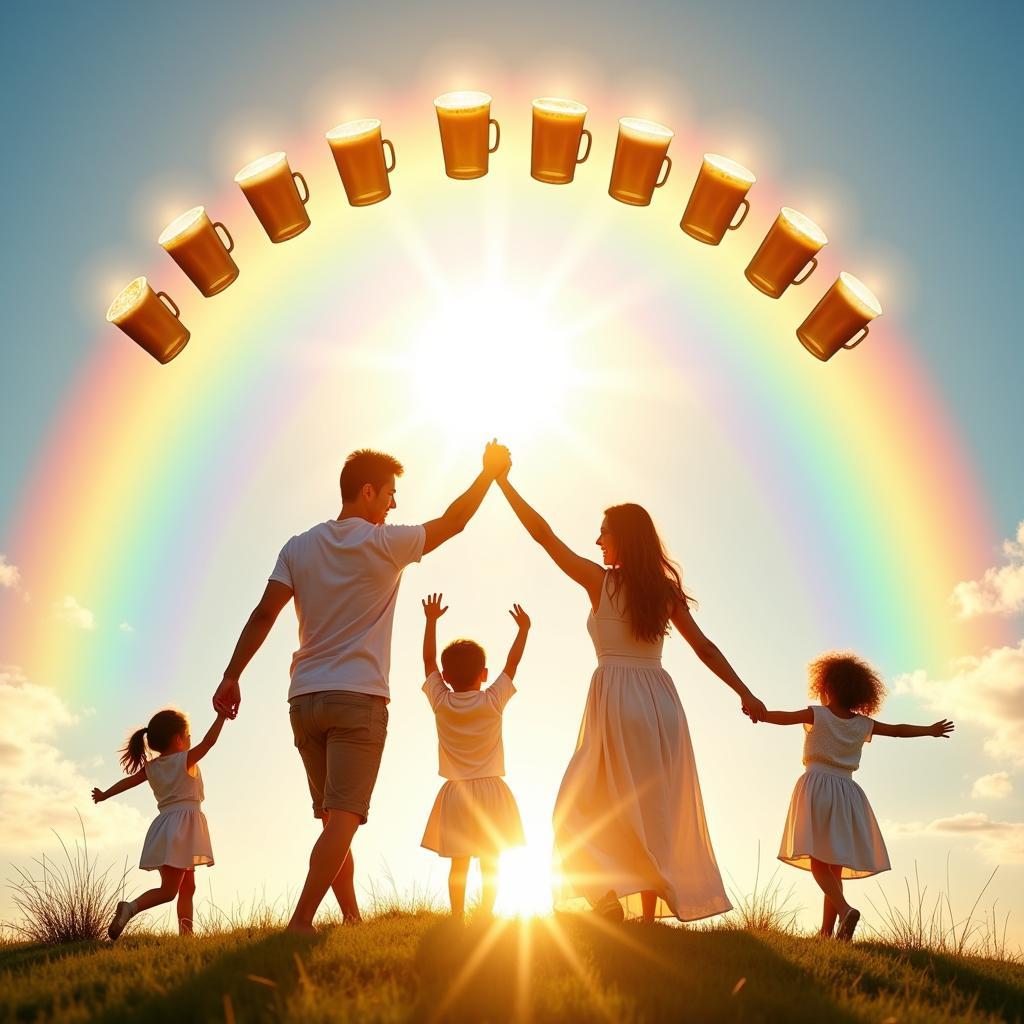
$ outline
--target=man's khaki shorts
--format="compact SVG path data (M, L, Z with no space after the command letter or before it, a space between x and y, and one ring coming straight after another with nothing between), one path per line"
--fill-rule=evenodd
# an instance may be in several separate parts
M388 710L384 697L345 691L323 691L290 698L289 716L295 743L304 764L315 817L322 818L324 811L343 810L358 815L364 824L367 820L371 795L376 781L387 732Z

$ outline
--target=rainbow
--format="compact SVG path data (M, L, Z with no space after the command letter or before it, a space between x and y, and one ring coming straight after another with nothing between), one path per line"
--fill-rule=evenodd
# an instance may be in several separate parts
M394 327L394 316L370 282L386 280L388 259L404 230L392 211L398 202L416 203L420 238L441 245L449 212L500 188L521 215L544 189L525 173L529 105L525 103L518 140L510 123L493 167L516 164L518 174L466 183L445 180L428 96L384 123L399 152L393 197L376 207L350 211L323 137L282 147L310 182L312 228L289 242L271 246L231 179L206 206L235 236L240 278L222 294L204 301L155 246L150 279L178 302L193 339L180 357L162 368L107 324L98 329L72 385L61 401L5 524L1 549L20 568L32 597L0 621L0 661L18 661L33 678L72 692L76 680L118 673L124 666L123 645L99 642L70 654L38 607L70 593L81 596L103 621L160 622L177 643L195 627L192 595L202 591L208 559L245 518L248 480L259 468L258 453L288 429L312 395L331 384L314 370L338 338L338 302L345 301L344 334L366 349ZM764 502L755 514L771 517L827 623L837 613L836 579L853 588L855 605L878 622L890 671L932 666L998 638L998 626L955 623L947 600L953 583L979 573L992 557L998 534L963 439L932 379L921 351L889 312L858 351L821 365L803 351L792 332L842 266L840 240L832 239L811 282L775 303L758 294L743 280L742 269L760 239L761 227L746 226L715 250L699 245L679 232L678 219L701 156L697 132L673 140L674 178L643 211L617 207L606 195L614 110L608 102L590 107L596 150L564 194L566 203L601 205L610 239L641 276L649 276L656 299L636 315L637 331L657 341L709 423L717 421ZM200 502L215 510L206 529L188 537L189 567L181 570L181 546L171 543L185 508ZM759 180L749 197L766 224L787 198L783 187ZM843 550L844 565L823 567L816 554L822 546ZM767 441L786 458L764 459ZM179 582L167 590L159 582L168 574ZM281 372L285 352L293 369ZM247 609L232 609L233 624Z

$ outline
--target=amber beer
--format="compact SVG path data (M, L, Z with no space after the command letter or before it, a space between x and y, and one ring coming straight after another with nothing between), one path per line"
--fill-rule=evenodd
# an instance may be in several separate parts
M228 287L238 277L239 269L230 255L234 247L233 239L223 223L211 221L203 206L197 206L176 217L160 235L158 241L205 297L210 297ZM223 239L218 232L223 232Z
M118 327L134 341L162 364L169 362L184 348L190 337L190 333L179 320L180 312L177 306L165 292L154 292L144 275L133 280L115 298L108 309L105 319Z
M486 93L474 91L462 91L444 94L434 100L438 121L446 172L449 177L457 179L471 179L486 175L489 165L489 154L496 151L500 142L500 127L498 122L490 116L491 97ZM489 145L490 125L496 130L493 147Z
M276 152L264 156L247 165L236 174L235 178L272 242L278 243L298 235L311 224L305 206L309 199L308 185L301 173L291 171L285 152ZM301 184L303 195L299 193L297 184Z
M822 229L808 217L788 207L783 207L744 273L750 283L770 297L779 298L790 284L799 285L805 282L817 266L816 255L828 240ZM807 272L798 276L805 267Z
M852 349L868 335L868 323L883 313L880 304L868 287L850 273L842 272L797 330L797 336L803 345L818 359L826 361L842 348Z
M329 144L350 204L357 207L375 204L387 198L391 193L388 174L396 168L396 158L392 141L382 138L381 121L377 119L361 119L336 126L325 134ZM385 149L391 158L385 162Z
M541 98L533 101L531 168L531 177L542 182L560 184L572 182L577 164L585 162L589 156L592 144L592 134L583 127L588 107L574 101L554 98ZM583 137L587 139L585 152L579 156L580 143Z
M672 166L671 158L666 154L674 134L670 129L654 122L638 118L624 117L619 120L619 128L608 193L614 198L629 205L646 206L651 202L653 191L666 183ZM663 168L664 172L659 180Z
M719 245L727 230L739 228L749 212L749 201L744 197L756 180L753 174L743 166L725 157L715 154L705 154L680 225L681 229L693 238L710 245ZM734 218L742 205L744 211L738 220Z

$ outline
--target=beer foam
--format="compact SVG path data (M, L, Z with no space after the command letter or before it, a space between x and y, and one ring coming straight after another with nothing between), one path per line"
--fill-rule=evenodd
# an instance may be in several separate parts
M325 134L325 138L330 142L352 139L373 133L381 127L381 120L372 119L360 119L337 125Z
M645 138L655 137L659 139L672 139L675 134L672 130L655 122L640 118L624 117L619 120L620 129L632 134L641 136Z
M581 103L571 100L556 98L541 98L533 100L532 107L549 115L575 118L588 113L588 108Z
M705 163L710 166L718 176L733 180L737 183L748 187L755 183L756 179L753 173L738 163L726 157L716 154L705 153L703 158Z
M788 207L782 207L780 213L783 219L797 232L805 236L820 247L824 246L828 241L827 237L820 227L808 217Z
M435 107L453 112L477 110L490 104L492 100L491 96L485 93L477 91L457 91L438 96L434 101Z
M158 238L158 244L164 246L180 237L188 234L196 229L202 223L205 213L205 208L200 205L193 208L180 215L169 223Z
M139 305L147 293L148 283L146 276L140 276L124 287L109 306L106 316L107 322L116 323Z
M247 183L264 176L269 176L271 172L277 169L278 165L286 161L286 154L282 150L266 155L251 162L241 169L235 176L235 181L240 184Z
M840 272L839 281L851 300L858 306L869 320L882 314L882 309L878 300L866 285L854 276L846 272Z

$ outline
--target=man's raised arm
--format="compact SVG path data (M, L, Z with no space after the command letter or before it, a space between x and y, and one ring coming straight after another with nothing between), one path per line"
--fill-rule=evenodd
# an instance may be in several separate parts
M488 489L495 478L510 466L511 460L507 447L497 443L496 439L488 443L484 451L482 471L470 487L452 503L442 516L424 524L425 534L424 554L428 553L462 531L479 508Z
M280 612L293 595L291 588L276 580L270 580L260 601L249 617L242 630L227 668L213 698L214 709L232 719L236 717L240 703L240 677L245 668L262 645Z

